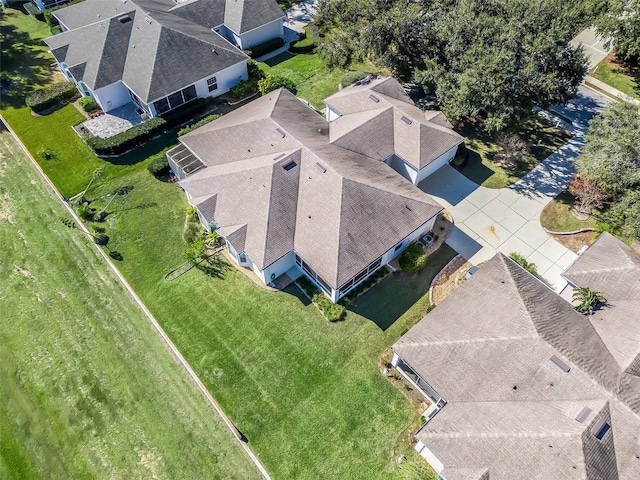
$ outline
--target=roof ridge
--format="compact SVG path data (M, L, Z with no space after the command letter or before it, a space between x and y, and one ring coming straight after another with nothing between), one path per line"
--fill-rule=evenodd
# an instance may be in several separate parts
M538 339L540 335L536 333L535 335L530 335L508 336L503 337L481 338L463 339L420 342L404 342L403 346L414 347L445 345L467 344L486 343L490 343L507 342Z

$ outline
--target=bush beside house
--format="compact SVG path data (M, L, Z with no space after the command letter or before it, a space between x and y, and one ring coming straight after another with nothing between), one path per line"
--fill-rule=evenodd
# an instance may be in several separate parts
M277 37L266 41L250 48L252 49L245 52L250 55L249 56L253 58L258 58L271 52L276 50L284 45L284 41L283 38Z
M328 321L335 322L340 320L345 316L346 308L342 305L334 303L321 293L318 293L313 296L312 300Z
M152 137L166 128L167 122L162 118L155 117L148 120L123 132L108 138L104 138L92 136L87 139L87 143L94 151L98 155L118 155Z
M267 74L264 78L258 81L258 88L261 94L265 95L270 92L279 88L285 88L295 95L298 92L293 81L287 78L281 76L275 75Z
M51 86L36 90L30 94L26 96L25 101L26 105L30 107L34 112L38 113L56 105L64 100L74 97L78 92L74 83L67 82L59 82L51 85Z
M399 262L401 269L408 272L417 272L421 270L425 267L427 260L427 254L421 246L417 244L412 244L403 251L400 257Z
M97 108L97 104L93 98L86 96L88 97L82 97L78 99L78 105L84 110L82 111L88 112L93 110Z

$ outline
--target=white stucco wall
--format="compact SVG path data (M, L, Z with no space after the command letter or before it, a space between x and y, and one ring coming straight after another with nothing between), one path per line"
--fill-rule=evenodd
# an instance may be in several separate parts
M257 45L275 37L284 37L283 17L276 20L244 33L242 34L238 34L227 28L228 31L231 35L233 39L229 38L221 32L220 33L233 43L239 45L241 49L250 49L252 46Z
M195 83L197 96L201 98L218 96L228 92L230 88L238 84L239 82L248 78L247 65L247 61L245 60L218 72L212 74L202 79ZM217 89L211 92L208 91L207 83L207 79L213 76L215 76L217 81ZM186 84L183 88L187 87Z
M416 452L418 453L429 463L436 473L440 474L444 468L444 464L426 447L422 441L418 441L415 447Z
M93 96L96 101L101 107L103 111L107 112L131 102L131 98L129 94L129 91L125 85L121 82L117 82L93 91Z
M449 163L455 156L458 146L456 145L455 147L449 150L432 162L418 172L416 180L414 183L416 185L443 166Z
M333 110L328 106L326 106L325 111L325 116L327 120L331 122L332 121L340 117L340 114Z
M418 176L418 170L411 166L401 158L397 156L393 156L389 164L395 171L414 184L416 184L416 180Z
M275 262L268 266L258 275L262 278L264 283L267 284L272 281L272 275L275 275L275 279L276 278L291 268L296 265L295 260L295 253L291 251L279 259Z
M402 247L395 252L395 246L393 247L383 255L382 262L383 265L387 263L395 257L399 255L407 246L416 241L424 234L432 230L436 220L437 216L434 217L417 229L410 234L402 241L403 243Z

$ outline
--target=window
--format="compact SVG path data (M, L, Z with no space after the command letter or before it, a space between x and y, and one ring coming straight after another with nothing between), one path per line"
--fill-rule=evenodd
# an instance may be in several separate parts
M401 242L394 247L394 253L398 252L402 247L404 242L405 241Z
M166 112L170 110L169 102L168 102L166 98L164 98L157 101L153 104L157 114L159 115Z
M207 83L208 91L211 92L215 91L218 87L217 84L217 80L215 76L208 79L207 78Z
M181 92L177 92L167 97L169 98L168 99L171 109L175 108L183 104L184 102Z
M185 103L196 98L197 96L196 89L194 85L192 85L182 90L182 91L184 98Z
M246 263L246 256L245 252L243 252L239 254L239 259L240 263Z
M296 167L298 165L293 161L290 162L283 166L283 169L286 171L288 171Z

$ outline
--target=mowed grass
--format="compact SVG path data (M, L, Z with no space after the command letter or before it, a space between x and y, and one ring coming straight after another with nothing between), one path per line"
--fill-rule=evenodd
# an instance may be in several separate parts
M155 332L80 231L65 227L59 219L67 216L7 134L3 132L0 137L0 246L2 253L0 291L2 310L0 327L0 478L7 479L49 478L260 478L258 473L221 420L170 355Z
M317 54L293 54L286 52L259 64L263 72L284 77L293 81L297 87L297 95L310 103L318 110L322 110L324 106L323 99L338 91L341 78L345 71L340 69L330 70L323 59ZM385 73L386 70L375 67L368 63L358 63L351 66L353 70L379 74Z
M344 322L328 323L294 286L282 294L265 291L226 263L217 261L206 271L195 269L171 283L164 280L164 274L184 262L183 228L187 203L183 192L173 184L159 182L146 171L147 161L139 161L172 140L166 138L137 153L138 158L104 162L83 148L72 136L63 132L59 138L36 135L42 127L61 132L75 121L69 106L45 117L32 117L29 112L4 106L3 113L66 197L83 189L97 165L107 165L105 173L86 193L94 208L101 209L109 200L108 194L124 184L131 187L129 194L113 201L101 225L110 237L109 248L123 255L118 267L241 431L274 478L371 479L397 477L396 456L410 453L407 427L416 419L411 404L379 372L378 359L426 310L427 300L421 296L432 275L425 274L417 293L392 288L373 289L365 295L380 302L375 314L349 312ZM311 57L311 66L296 66L302 92L314 93L313 85L325 87L328 93L317 93L318 100L337 90L341 72L329 81L322 76L327 66ZM431 256L432 274L449 260L454 252L445 249ZM57 158L49 162L36 154L43 148L56 149ZM392 303L395 294L407 309L413 299L421 299L405 313ZM212 478L205 476L175 474L170 478ZM104 294L107 299L120 298L114 294ZM161 418L158 423L172 425Z
M632 97L640 100L640 67L630 67L625 65L616 58L615 53L611 53L601 62L597 65L592 75L595 78Z
M575 200L573 196L566 191L564 191L552 201L547 204L541 213L540 218L540 222L543 227L551 231L560 232L569 232L587 228L595 228L597 224L596 220L593 216L586 220L580 220L573 216L570 211L573 206Z
M563 145L570 139L570 135L566 130L558 128L544 119L533 114L510 132L516 134L528 144L529 154L525 155L522 160L508 168L504 168L493 161L494 155L503 151L494 138L473 121L464 122L457 131L466 138L465 143L469 156L460 170L466 177L478 184L490 188L504 188L516 182L538 165L542 161Z
M380 373L377 362L380 355L425 313L425 300L400 317L392 301L398 289L378 290L391 305L388 311L369 318L350 312L343 322L329 323L295 286L282 293L266 291L224 262L217 263L207 272L195 269L173 282L164 282L164 275L183 261L182 227L187 206L183 192L173 185L160 183L143 171L127 177L136 186L107 221L111 247L124 255L119 267L242 432L274 478L327 479L356 479L393 478L397 473L394 457L406 447L398 439L406 441L405 431L416 414L409 403ZM456 253L446 249L430 258L434 265L444 266ZM143 200L162 207L134 208ZM386 331L375 324L386 312ZM433 276L424 276L421 283L428 285ZM375 288L366 294L373 299L377 294Z

